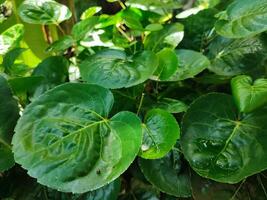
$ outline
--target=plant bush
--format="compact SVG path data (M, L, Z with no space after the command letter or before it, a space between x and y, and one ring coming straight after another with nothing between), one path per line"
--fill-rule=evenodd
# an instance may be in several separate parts
M267 0L197 0L125 0L91 1L17 0L0 1L0 149L0 199L105 200L170 200L174 199L221 200L247 199L260 200L267 199L267 173L267 67Z

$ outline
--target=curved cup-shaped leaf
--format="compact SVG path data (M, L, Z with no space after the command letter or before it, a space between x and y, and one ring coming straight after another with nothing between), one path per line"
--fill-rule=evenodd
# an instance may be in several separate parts
M266 143L267 139L267 109L266 107L246 115L241 118L238 117L238 113L233 101L232 96L218 93L212 93L198 98L189 108L183 119L182 128L181 146L184 154L190 165L198 174L204 177L212 179L219 182L230 183L236 183L249 176L257 173L267 168L267 147Z
M25 0L20 6L19 8L19 12L21 19L25 22L33 24L40 24L44 25L55 24L59 24L64 21L68 19L72 16L72 14L68 7L53 0Z
M13 98L11 90L6 79L1 76L0 77L0 100L1 98L0 105L0 172L2 172L8 169L14 165L14 161L13 154L12 154L10 142L13 134L13 130L19 117L19 111L18 104L14 98Z
M126 56L126 55L123 51L115 50L105 50L91 56L81 63L80 68L81 75L83 79L87 82L92 84L96 84L104 87L114 89L118 88L129 87L140 84L148 79L153 73L156 69L158 64L157 58L155 54L149 51L143 51L142 53L134 55L132 58Z
M188 169L183 169L179 152L174 150L169 152L166 156L160 159L153 160L139 159L140 167L145 176L148 181L161 191L168 194L178 197L191 197L191 188L190 177Z
M248 76L244 75L234 77L231 82L233 96L236 104L240 112L244 112L246 113L250 112L267 104L267 79L258 79L253 82L252 78Z
M164 110L160 109L152 109L146 114L144 123L142 127L143 129L143 142L140 155L142 158L149 159L157 159L165 156L171 149L175 144L177 140L180 136L180 129L178 124L175 118L168 112Z
M237 0L230 4L227 8L223 13L221 18L216 22L215 27L216 31L221 35L225 37L232 38L236 38L247 37L252 36L267 30L267 0Z
M129 112L121 112L117 114L110 119L107 118L113 104L113 96L110 91L99 86L93 85L74 83L69 83L57 87L43 94L26 108L16 127L12 143L16 162L22 165L23 168L27 169L30 176L37 178L38 182L54 189L65 192L82 193L99 188L111 182L127 169L136 156L141 145L142 133L140 120L137 116Z

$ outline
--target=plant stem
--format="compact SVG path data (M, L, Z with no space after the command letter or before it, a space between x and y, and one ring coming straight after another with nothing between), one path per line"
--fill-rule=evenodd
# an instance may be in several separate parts
M141 106L142 107L145 94L143 92L139 103L139 104L137 112L137 114L138 116L141 110Z
M126 7L124 3L120 0L118 1L119 3L122 8L122 9L126 9Z
M236 196L243 185L245 183L246 179L244 179L237 189L233 195L230 200L234 200L235 196Z
M57 26L60 31L63 35L67 35L66 34L64 30L60 25L60 24L55 25Z

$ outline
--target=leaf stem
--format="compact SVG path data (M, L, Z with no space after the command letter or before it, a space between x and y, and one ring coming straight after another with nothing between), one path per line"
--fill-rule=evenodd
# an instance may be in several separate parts
M60 25L61 24L56 24L56 25L60 31L63 35L66 35L65 31L63 29Z
M122 8L122 9L126 9L126 5L120 0L118 1L120 5Z
M247 179L244 179L237 189L233 195L230 199L230 200L234 200L235 196L237 195L239 191L242 187L246 180Z
M137 114L138 116L141 110L141 106L142 107L145 94L143 92L139 103L139 104L137 112Z

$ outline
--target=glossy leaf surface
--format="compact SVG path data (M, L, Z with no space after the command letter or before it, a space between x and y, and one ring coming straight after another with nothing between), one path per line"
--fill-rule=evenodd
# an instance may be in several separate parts
M158 66L158 62L157 58L153 52L147 51L137 54L132 57L127 57L123 51L115 50L105 50L93 55L88 58L79 66L82 78L85 81L92 84L96 84L104 87L113 89L126 87L130 87L141 83L147 80L151 76Z
M152 109L146 114L143 126L142 125L143 133L143 138L142 151L140 155L142 158L149 159L157 159L165 156L171 149L175 144L177 140L180 136L180 129L177 123L175 118L168 112L161 109Z
M16 162L20 164L26 169L31 176L37 178L38 182L52 188L65 192L82 193L99 188L114 180L127 169L137 154L141 145L141 124L139 118L135 115L129 112L120 112L108 120L108 116L113 104L113 96L110 91L99 86L93 85L74 83L69 83L57 87L43 94L26 108L16 127L14 136L12 142Z
M267 79L258 79L253 82L252 78L248 76L244 75L240 76L238 76L232 79L231 83L233 96L236 103L240 112L244 112L246 113L250 112L267 104Z
M19 10L19 12L21 19L25 22L32 24L40 24L44 25L53 24L59 24L64 21L68 19L72 16L71 12L68 8L68 7L53 0L26 0L20 5Z
M226 11L223 11L222 16L215 25L216 31L221 35L225 37L232 38L236 38L247 37L252 36L267 30L267 0L256 0L252 1L248 0L236 0L227 7Z
M24 32L24 26L21 24L17 24L9 28L0 35L0 55L6 54L10 49L18 45L19 41L23 38Z
M267 109L266 107L246 115L241 118L238 117L238 113L231 96L219 93L212 93L198 98L189 108L183 119L182 128L181 146L185 156L189 162L191 167L199 174L204 177L212 179L219 182L230 183L236 183L249 176L259 172L267 168L267 153L266 155L267 148L266 144L267 138L267 126L266 122L267 118Z

